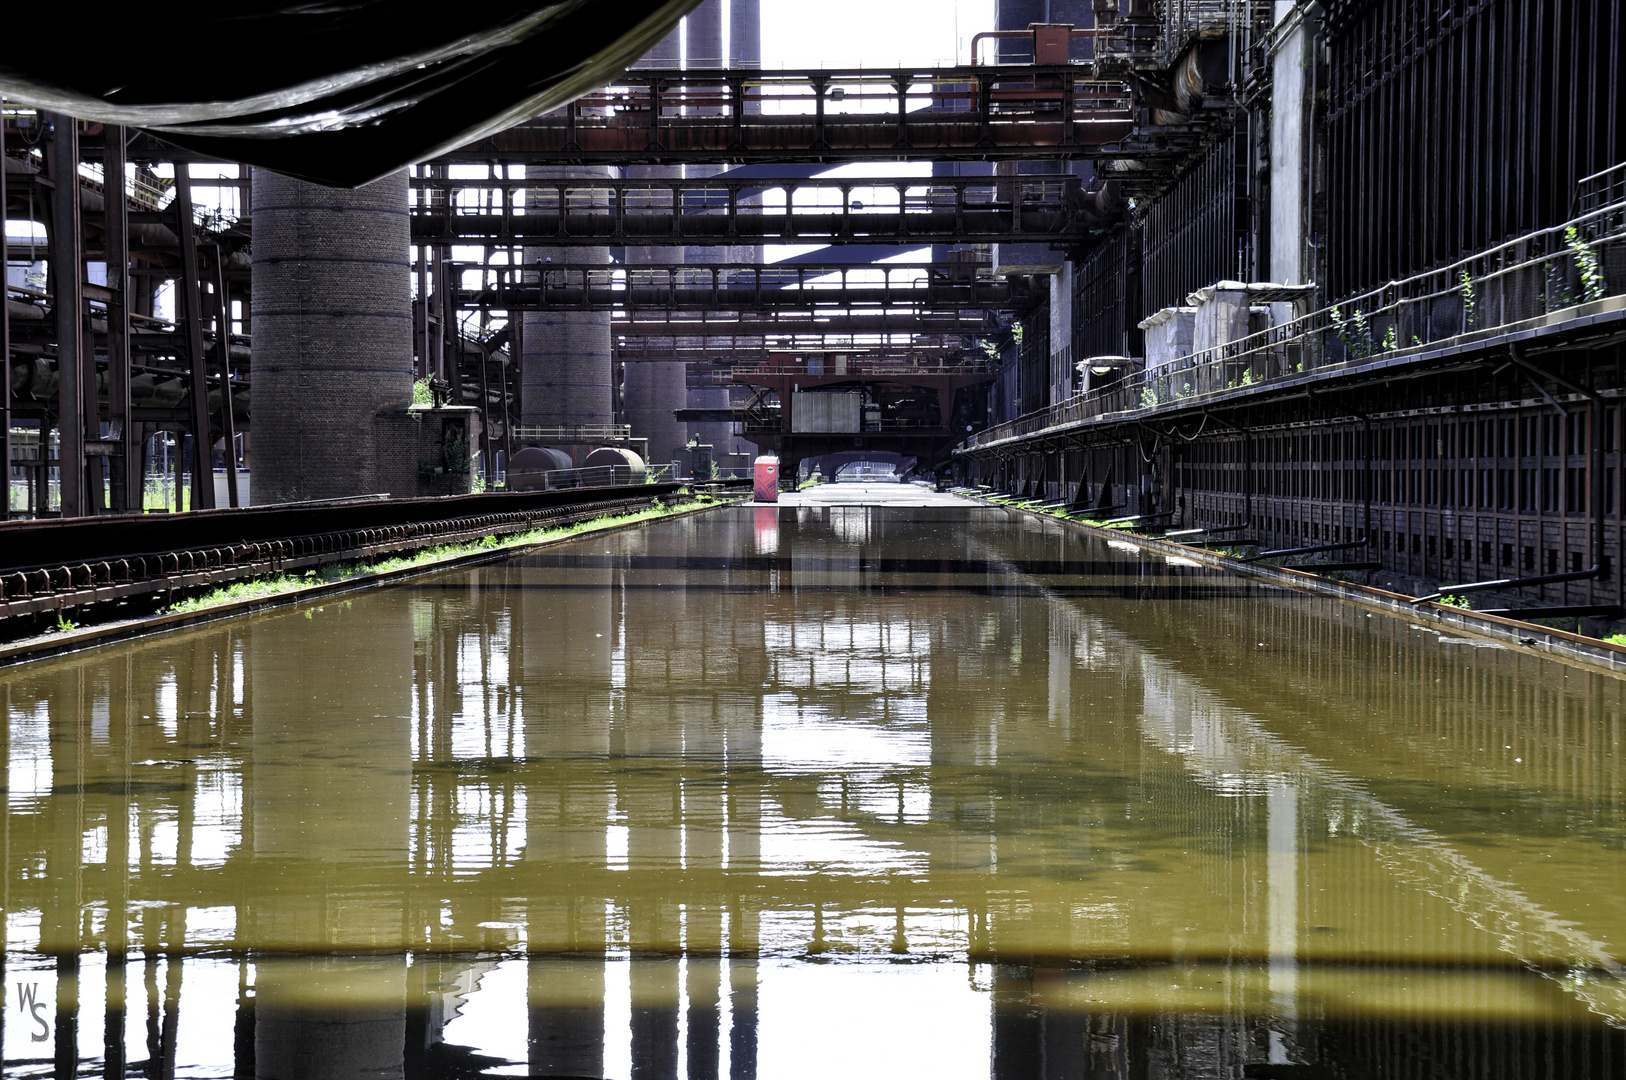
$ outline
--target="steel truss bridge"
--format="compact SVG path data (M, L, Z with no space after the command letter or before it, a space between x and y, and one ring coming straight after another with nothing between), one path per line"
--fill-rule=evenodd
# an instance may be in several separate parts
M1090 65L1010 65L858 70L639 69L563 108L436 159L445 163L485 163L494 157L534 165L658 165L711 163L892 161L914 159L977 161L1164 156L1173 153L1169 131L1151 137L1135 124L1133 92L1122 78L1099 78Z
M503 165L494 179L413 176L412 238L422 244L504 244L544 247L627 245L740 245L782 243L927 245L934 243L1074 242L1102 224L1076 176L1061 174L1012 176L765 179L722 176L692 179L502 178Z
M1006 280L989 277L976 263L954 263L853 265L839 264L797 264L785 266L740 263L647 265L559 264L525 267L449 263L454 282L477 274L484 277L484 287L453 289L453 302L461 309L491 308L510 311L573 310L750 312L879 309L904 312L1010 308L1022 305L1029 295Z

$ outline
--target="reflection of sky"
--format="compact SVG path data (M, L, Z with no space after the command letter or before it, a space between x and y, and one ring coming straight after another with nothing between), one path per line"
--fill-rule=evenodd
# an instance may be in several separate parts
M794 820L769 812L762 817L761 858L763 875L799 874L928 873L930 860L925 852L908 850L899 842L870 839L858 827L827 818L814 821Z
M991 1035L987 994L973 986L963 963L895 964L840 962L820 966L773 960L759 966L758 1077L777 1079L885 1076L949 1078L987 1076ZM480 974L477 987L463 999L457 1016L446 1026L446 1040L518 1064L526 1059L527 962L515 960L499 963ZM624 1077L631 1073L631 964L623 959L606 965L605 1076ZM725 964L718 980L722 1005L720 1076L729 1076L731 1012ZM677 1006L679 1052L686 1048L687 1001L680 997ZM677 987L688 985L687 961L679 961ZM524 1075L511 1065L495 1075ZM686 1075L682 1060L677 1075Z
M184 1078L226 1078L234 1076L235 1034L240 968L233 960L193 957L181 964L179 994L184 1007L178 1010L176 1032L177 1061L174 1076ZM53 1021L58 983L53 959L27 958L14 954L8 957L7 980L9 1014L4 1029L5 1076L19 1078L56 1076L50 1057L50 1045L30 1041L40 1030L20 1008L19 993L32 992L35 1000L48 1003L43 1015ZM103 1059L107 976L105 955L92 953L81 956L77 988L80 1019L77 1046L82 1069ZM133 1017L125 1024L124 1052L127 1063L144 1063L149 1057L147 1025L134 1019L149 975L144 956L133 954L126 970L127 998ZM172 977L169 961L162 956L153 958L151 981L165 993Z
M49 793L52 785L52 768L49 751L49 705L40 701L31 710L13 705L9 714L9 756L7 772L8 784L7 801L11 808L20 808Z
M964 964L885 965L876 963L812 965L778 962L763 965L761 995L762 1010L758 1075L783 1080L841 1077L930 1077L939 1080L988 1076L991 1037L987 996L972 989Z
M764 699L762 735L763 766L770 771L800 772L851 771L875 772L879 770L922 768L930 764L930 734L924 719L880 725L854 720L834 720L818 708L798 708L789 695L773 695Z

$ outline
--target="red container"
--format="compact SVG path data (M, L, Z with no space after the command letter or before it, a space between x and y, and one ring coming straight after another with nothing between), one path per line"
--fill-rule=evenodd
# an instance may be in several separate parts
M777 503L779 475L779 463L777 457L763 456L755 459L754 478L754 493L756 502Z

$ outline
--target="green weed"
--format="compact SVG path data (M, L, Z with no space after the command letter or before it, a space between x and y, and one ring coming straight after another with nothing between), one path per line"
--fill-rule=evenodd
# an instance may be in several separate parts
M165 612L181 614L202 611L225 604L274 596L310 587L335 583L366 575L391 572L425 566L470 555L533 545L602 529L658 519L685 507L670 507L658 504L649 509L628 514L606 515L566 526L536 529L506 537L489 535L474 541L433 546L414 553L367 562L332 563L294 575L289 574L232 583L170 605ZM690 503L710 504L717 500L702 495ZM59 619L58 629L73 629L75 624L59 625L66 620Z

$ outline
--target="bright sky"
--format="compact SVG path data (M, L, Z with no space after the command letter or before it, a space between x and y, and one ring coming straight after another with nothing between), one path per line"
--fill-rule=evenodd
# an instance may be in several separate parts
M761 0L764 68L807 68L853 66L875 68L968 60L971 36L980 31L994 28L994 0L817 0Z

